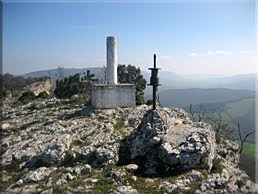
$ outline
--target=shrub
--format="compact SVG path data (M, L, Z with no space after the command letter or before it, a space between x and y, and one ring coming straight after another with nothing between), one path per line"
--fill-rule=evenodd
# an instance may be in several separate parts
M71 98L73 95L80 94L91 96L91 81L89 80L82 82L80 78L80 74L77 74L67 77L62 80L57 80L56 83L56 88L54 92L57 98Z
M237 179L236 184L238 187L239 188L240 188L246 184L242 181L244 180L238 180Z
M221 174L222 172L223 167L221 163L223 161L220 159L216 158L215 160L214 158L213 165L211 171L213 173L217 173Z
M146 101L146 105L152 105L153 104L153 100L150 99Z
M136 105L139 105L144 104L144 90L146 87L147 82L146 81L141 73L141 72L140 68L136 68L135 66L129 64L128 66L119 64L117 69L118 77L118 82L121 83L127 83L134 84L136 87Z
M37 97L38 98L44 99L48 98L49 95L48 94L46 91L43 91L39 93Z
M18 100L19 101L23 103L27 103L31 101L36 99L36 97L34 93L32 91L28 90L28 91L23 92L22 96L19 97Z
M119 166L126 165L130 163L130 157L131 153L130 152L130 148L125 142L125 140L124 140L120 142L119 153L118 152L119 158L119 160L117 164Z

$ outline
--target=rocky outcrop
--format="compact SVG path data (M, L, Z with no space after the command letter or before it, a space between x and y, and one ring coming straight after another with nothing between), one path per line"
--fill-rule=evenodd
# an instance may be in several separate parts
M192 171L185 175L178 177L178 179L174 182L176 183L171 183L167 181L162 182L159 186L159 189L162 191L170 193L175 192L177 190L182 190L182 187L184 191L190 190L191 183L196 182L200 179L204 177L203 176L200 172L193 170Z
M117 189L112 191L108 192L108 194L139 194L139 192L135 189L134 189L130 186L119 186Z
M119 159L118 152L119 147L119 143L111 143L98 147L95 151L95 156L96 158L94 162L95 166L104 165L112 164L116 164L117 163Z
M64 159L66 150L69 150L70 145L72 141L72 139L70 135L69 134L65 134L63 135L58 137L54 137L51 141L47 148L43 153L41 159L42 157L42 162L46 164L54 164L58 163Z
M222 139L220 144L215 144L215 135L210 125L202 122L192 122L185 111L181 109L158 108L155 112L150 111L151 107L144 105L131 108L122 108L103 110L95 110L82 104L70 103L70 100L51 99L36 100L31 103L19 106L15 106L6 101L3 107L3 120L0 131L2 136L1 147L1 160L3 169L2 173L1 192L6 193L79 193L83 192L90 193L172 193L176 192L203 193L245 193L258 191L257 187L244 172L238 168L239 155L238 153L239 147L237 143L230 140Z
M146 174L154 174L162 172L165 173L171 170L187 170L195 168L205 168L209 170L212 168L212 162L214 158L216 146L215 139L215 134L210 125L203 123L192 123L185 112L181 109L172 110L165 108L163 109L159 109L155 111L148 111L143 118L141 123L126 139L126 143L130 150L130 160L135 161L140 160L145 161L144 165Z
M39 82L34 83L26 87L25 90L29 90L33 92L36 96L40 93L44 91L48 93L49 94L50 94L53 86L51 79L46 79L45 81Z

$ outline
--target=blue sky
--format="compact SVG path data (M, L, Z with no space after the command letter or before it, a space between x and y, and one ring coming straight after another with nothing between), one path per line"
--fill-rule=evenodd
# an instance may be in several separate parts
M175 72L182 74L222 74L227 75L231 74L250 73L255 71L255 1L236 1L238 2L219 1L215 3L205 3L201 1L196 2L184 1L184 3L87 3L9 3L5 0L3 12L3 55L3 71L15 74L20 74L28 72L53 68L59 66L79 68L105 65L106 50L105 45L106 36L115 35L118 40L118 59L119 63L136 65L145 70L152 65L152 54L157 52L158 64L163 70Z

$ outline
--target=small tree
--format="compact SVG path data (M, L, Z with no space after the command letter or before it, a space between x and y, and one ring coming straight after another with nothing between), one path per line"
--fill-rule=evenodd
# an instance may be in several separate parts
M195 122L196 120L195 115L197 115L198 119L197 121L199 122L204 121L210 124L215 132L216 142L219 143L222 135L227 137L235 130L229 128L229 124L225 121L223 121L222 114L222 112L221 111L217 112L209 112L204 109L200 104L199 111L193 112L192 108L192 104L190 104L190 113L193 121Z
M23 103L27 103L31 101L36 99L36 97L34 93L31 91L29 90L22 93L22 95L18 98L18 102L19 101Z
M136 104L139 105L144 104L144 90L146 87L146 81L141 73L141 72L140 68L136 68L135 66L129 64L128 66L124 65L118 65L118 82L121 83L127 83L134 84L136 87Z
M56 88L54 92L57 97L60 98L71 98L73 95L78 94L83 94L89 98L90 96L90 92L91 82L89 81L82 82L80 79L80 74L77 74L64 78L64 80L57 80L56 83Z
M90 70L87 70L87 72L85 76L81 78L81 81L86 81L93 82L97 80L94 78L95 76L95 74L90 73Z
M48 93L45 91L43 91L39 93L36 98L38 98L45 99L49 97Z
M241 131L239 121L238 123L238 130L240 141L240 148L239 153L241 154L243 150L244 144L248 136L250 136L250 135L255 133L255 131L250 132L246 132L244 137Z
M152 105L153 104L153 100L149 99L146 101L146 105Z

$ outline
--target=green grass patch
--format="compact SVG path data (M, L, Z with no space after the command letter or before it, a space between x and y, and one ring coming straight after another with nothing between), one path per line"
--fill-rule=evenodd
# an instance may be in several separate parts
M213 165L211 171L211 173L217 173L221 174L222 172L222 170L223 168L221 159L217 159L219 158L215 159L214 158Z
M77 139L75 140L74 140L70 146L71 148L75 146L83 147L84 145L84 144L81 140Z
M55 186L53 189L53 194L57 194L64 193L66 190L67 192L67 189L61 186Z
M248 114L248 113L251 108L254 101L254 99L252 98L247 98L249 99L245 99L232 103L230 103L226 104L227 111L233 118L238 117L244 116L244 115Z
M121 116L116 122L114 126L115 131L116 130L119 130L124 126L125 116Z
M253 157L258 158L258 145L254 143L250 142L245 142L243 147L243 151L241 151L245 154L249 155ZM236 141L239 143L240 145L240 141Z
M98 179L98 180L93 190L97 193L104 193L110 190L116 188L113 185L113 180L108 178L108 175L115 166L116 165L107 165L109 166L105 166L100 172L99 169L94 169L91 174L91 178L95 178Z
M118 119L117 119L116 123L114 125L114 130L118 131L122 136L123 139L126 135L124 131L122 129L124 125L125 117L125 115L123 115Z
M151 194L162 193L160 189L158 189L158 187L160 183L160 181L155 181L152 183L148 183L144 180L146 179L142 177L137 177L137 180L136 181L131 183L131 186L135 189L140 193L146 193Z

